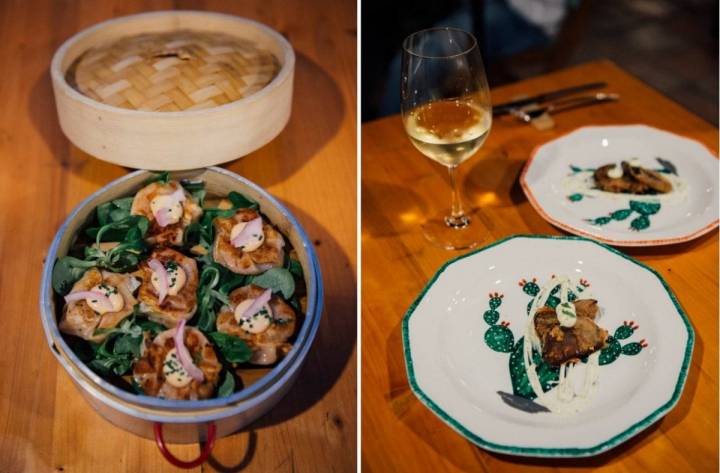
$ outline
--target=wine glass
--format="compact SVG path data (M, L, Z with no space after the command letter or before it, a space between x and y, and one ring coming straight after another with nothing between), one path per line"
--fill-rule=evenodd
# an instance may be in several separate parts
M483 238L471 212L464 212L457 181L457 167L472 156L482 146L490 131L492 119L490 96L485 72L477 42L473 35L460 29L443 27L423 30L410 35L403 41L403 50L401 84L401 113L405 129L413 145L424 155L447 167L450 175L452 201L450 214L429 218L422 226L424 235L433 243L447 249L462 249L475 247Z

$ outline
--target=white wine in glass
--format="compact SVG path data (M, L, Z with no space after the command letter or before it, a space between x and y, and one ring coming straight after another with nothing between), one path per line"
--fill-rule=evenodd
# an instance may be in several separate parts
M413 109L405 117L405 128L412 142L419 151L426 156L446 166L456 166L472 156L481 147L489 133L491 122L491 113L487 110L478 105L473 104L472 100L451 99L430 102Z
M474 217L472 212L464 212L456 179L457 167L475 154L485 141L491 128L492 118L489 90L477 42L471 33L452 28L434 28L414 33L406 38L403 43L402 80L401 87L401 111L405 129L412 143L422 154L447 167L450 174L452 203L450 213L436 217L430 217L423 225L423 233L432 243L447 249L472 248L484 239L480 225L473 223Z

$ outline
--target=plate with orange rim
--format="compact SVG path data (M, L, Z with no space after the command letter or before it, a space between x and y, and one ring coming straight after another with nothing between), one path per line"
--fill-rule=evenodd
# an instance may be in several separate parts
M548 222L565 231L594 239L615 246L655 246L686 242L712 231L718 226L718 158L706 146L694 140L646 125L623 125L619 126L585 126L537 147L528 160L520 178L521 185L532 206ZM598 190L593 177L594 170L602 166L615 163L619 172L622 160L657 173L672 185L671 192L651 194L614 193Z

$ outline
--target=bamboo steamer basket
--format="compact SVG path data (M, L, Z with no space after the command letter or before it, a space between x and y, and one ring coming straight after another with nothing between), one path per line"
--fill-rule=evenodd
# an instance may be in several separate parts
M55 52L50 69L60 126L68 139L85 152L100 159L124 166L138 169L175 170L199 168L237 159L265 145L279 134L287 124L291 111L295 57L292 47L279 33L255 21L224 14L190 11L164 11L125 16L100 23L80 32L69 39ZM165 111L124 108L96 100L78 90L74 84L73 69L85 54L131 36L150 33L169 34L181 31L195 32L199 38L215 33L253 42L256 46L271 53L278 62L279 70L268 84L247 96L215 106L203 104L203 91L199 90L198 104L206 109L180 105L180 111ZM148 100L141 107L162 96L163 89L152 88L139 91L148 94ZM205 78L209 80L214 71L208 71Z
M243 389L229 397L194 401L169 400L130 393L114 386L88 368L75 354L63 338L58 328L56 300L51 284L53 267L57 258L67 254L76 234L88 220L97 204L135 193L151 174L146 171L136 171L117 179L90 196L73 211L59 229L52 243L43 269L40 298L40 309L43 326L51 351L88 403L101 415L116 426L140 436L155 439L168 460L178 466L198 465L207 458L215 438L230 435L247 425L271 409L287 392L297 378L318 330L323 304L323 285L319 266L313 245L300 225L290 212L264 190L242 177L220 168L212 168L171 173L173 179L203 179L209 194L224 195L233 190L243 193L258 202L263 213L285 234L295 250L303 268L307 293L307 307L293 347L283 360L259 377L253 375ZM194 443L207 440L203 453L195 462L183 463L171 457L164 445L165 441L172 443Z

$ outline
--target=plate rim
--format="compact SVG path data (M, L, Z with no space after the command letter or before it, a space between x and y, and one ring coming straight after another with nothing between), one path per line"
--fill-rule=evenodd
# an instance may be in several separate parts
M514 234L496 241L488 245L453 258L443 264L426 284L403 316L401 328L402 333L403 353L408 381L412 392L428 409L450 427L475 444L490 451L519 456L542 457L585 457L597 455L620 445L657 421L675 407L681 397L687 378L694 348L695 334L691 322L668 284L657 271L617 249L598 241L580 236L564 236L521 234ZM639 421L604 441L590 447L549 448L543 447L522 447L514 445L504 445L488 441L468 429L447 413L422 391L416 380L409 340L409 321L421 301L443 272L451 265L463 259L518 238L585 241L599 246L650 272L659 280L672 302L685 326L688 336L679 375L670 399Z
M532 192L526 180L526 176L540 149L544 146L562 139L575 132L588 128L633 127L643 127L665 133L697 143L706 149L713 158L717 161L716 153L706 144L691 137L643 123L630 123L626 124L585 125L569 130L554 138L534 147L522 170L519 181L524 193L534 210L545 220L551 224L567 232L599 241L611 245L629 247L658 246L684 243L695 239L710 232L720 224L720 219L716 219L698 230L679 237L660 239L638 240L619 240L608 238L579 229L570 224L559 221L547 214Z

